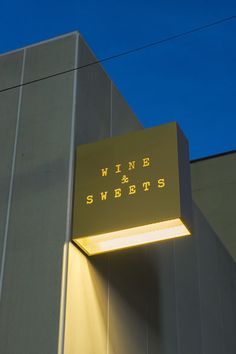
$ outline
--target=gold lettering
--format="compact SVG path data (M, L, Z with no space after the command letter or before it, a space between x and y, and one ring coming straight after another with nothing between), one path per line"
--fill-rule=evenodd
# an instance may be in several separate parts
M129 188L129 195L137 193L136 192L136 186L134 185L130 185Z
M93 202L93 195L88 195L86 198L86 203L88 204L92 204Z
M114 190L115 194L114 197L117 198L121 197L121 188L116 189Z
M122 184L127 183L129 182L129 178L125 175L124 174L121 180L121 182Z
M142 185L144 190L144 191L148 191L150 186L150 182L148 181L145 182L144 181Z
M102 168L101 171L102 172L102 176L107 176L108 172L108 168Z
M163 177L162 179L158 179L158 188L161 188L165 187L165 180Z
M116 165L116 169L115 173L120 173L121 171L121 167L120 169L121 165L122 164L116 164L115 167Z
M148 167L150 164L150 158L148 157L144 158L143 159L143 167Z
M131 161L129 162L128 163L128 169L131 170L131 169L135 169L135 161Z
M107 198L107 196L108 192L107 191L99 193L101 194L101 200L106 200Z

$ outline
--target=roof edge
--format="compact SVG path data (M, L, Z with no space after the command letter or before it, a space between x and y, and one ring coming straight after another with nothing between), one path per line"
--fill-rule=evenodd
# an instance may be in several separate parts
M73 32L64 33L64 34L53 37L51 37L47 39L32 43L33 44L26 45L26 46L11 50L6 52L0 53L0 57L18 52L28 48L34 47L48 42L70 36L71 35L80 34L80 32L78 31L71 31Z
M221 157L227 155L233 154L236 153L236 150L231 150L229 151L225 151L227 152L220 153L213 155L208 156L196 159L190 161L190 163L193 163L206 160L214 158Z

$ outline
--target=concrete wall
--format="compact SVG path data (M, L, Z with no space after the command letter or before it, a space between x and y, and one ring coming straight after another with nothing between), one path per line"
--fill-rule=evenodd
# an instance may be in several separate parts
M195 202L201 210L202 210L208 221L228 251L236 262L236 208L235 204L236 188L236 151L229 153L205 159L197 160L191 163L193 197Z
M65 354L79 353L140 354L170 354L177 353L186 354L235 353L236 349L235 333L236 329L236 265L214 233L199 209L195 205L194 210L194 235L189 238L168 241L152 245L89 258L85 256L74 246L70 244L69 262L65 341Z
M1 263L0 293L0 353L9 354L80 354L153 354L195 354L235 353L236 309L234 300L236 296L236 266L197 207L194 207L194 233L193 237L88 258L70 243L74 164L74 155L76 145L142 128L116 88L98 64L74 71L77 66L86 65L96 60L77 32L66 36L23 49L0 57L0 143L3 162L0 166L0 257ZM25 85L15 88L7 88L21 84Z
M0 70L2 89L6 89L16 84L26 84L16 89L10 89L0 93L1 107L0 123L2 163L1 172L1 190L3 190L4 200L1 193L1 220L0 237L1 277L0 290L1 294L0 315L0 353L8 354L27 353L57 353L62 282L63 247L70 234L70 216L72 177L72 150L74 113L76 72L70 72L45 79L45 77L75 68L77 57L77 33L66 37L17 51L0 57Z

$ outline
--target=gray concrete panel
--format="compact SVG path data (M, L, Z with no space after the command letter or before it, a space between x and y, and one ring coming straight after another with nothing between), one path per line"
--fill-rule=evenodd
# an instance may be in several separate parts
M26 353L51 354L57 352L61 286L62 259L66 228L68 176L68 163L70 151L70 128L72 112L73 84L73 73L35 83L25 87L23 93L16 161L15 173L5 268L0 327L1 338L0 345L0 352L8 354Z
M77 124L77 130L76 141L78 144L82 144L92 142L103 139L110 136L110 126L111 104L110 100L111 94L111 85L110 81L102 68L99 64L86 67L78 71L78 82L77 117L78 115ZM81 37L79 39L79 66L83 66L95 61L96 59L88 48Z
M151 282L152 290L150 297L147 301L149 318L148 341L149 354L163 353L168 354L178 353L177 321L176 312L176 290L175 281L174 258L173 240L169 240L167 241L150 244L148 247L148 257L153 274L155 274L154 281Z
M192 185L193 199L207 219L210 224L229 252L234 258L236 261L236 239L235 235L236 223L235 200L236 190L236 152L229 154L198 161L191 163Z
M216 236L199 209L195 205L194 212L194 219L195 231L197 235L197 252L199 271L199 291L201 311L202 339L203 353L214 353L220 354L224 353L222 334L221 307L220 290L219 279L218 258L216 242Z
M5 236L6 226L6 221L11 177L12 165L13 154L15 139L17 116L18 105L19 97L19 89L13 89L8 91L0 93L0 149L1 153L0 176L0 273L1 275L2 260L4 263L4 257L3 253Z
M16 52L3 55L0 56L0 90L6 89L20 84L21 77L21 73L23 57L23 50L20 50Z
M90 259L78 250L74 245L70 244L69 249L69 261L67 289L65 330L65 337L64 354L77 354L80 350L83 354L104 353L108 350L108 324L109 320L108 311L108 260L107 255L103 255L96 257ZM78 78L77 92L76 124L75 145L99 140L110 136L110 118L111 114L110 105L110 82L100 65L97 65L78 70L77 80ZM79 37L78 65L85 65L96 60L84 41Z
M64 71L74 69L75 48L76 40L76 34L74 33L67 36L59 37L52 41L46 41L34 46L27 48L26 62L24 79L24 83L44 78L48 76L60 73Z
M146 256L145 248L141 248L132 248L118 252L111 253L109 256L109 349L108 354L121 354L125 353L134 354L141 354L146 353L147 341L147 326L146 322L147 306L147 299L149 295L148 287L149 265Z
M185 238L181 238L174 241L175 278L176 292L177 320L177 328L179 348L179 353L184 354L198 354L202 352L201 333L200 308L198 282L198 271L196 253L196 247L197 237L194 232L194 226L193 229L193 235Z
M228 253L224 247L218 239L216 243L218 254L219 283L220 296L221 306L220 310L222 330L223 336L223 343L224 353L231 354L235 354L235 348L236 340L235 342L236 326L236 317L234 311L234 305L236 301L236 297L234 297L234 289L232 268L233 258L229 257Z
M115 85L112 82L112 94L111 92L112 98L112 135L119 135L124 134L138 130L142 128L142 126L124 99L121 94L117 89Z
M231 262L231 273L233 288L232 287L233 301L233 315L234 323L233 327L234 329L234 333L236 333L236 300L235 302L236 296L236 264L235 262ZM236 351L236 345L235 334L234 337L234 344L233 342L234 354Z

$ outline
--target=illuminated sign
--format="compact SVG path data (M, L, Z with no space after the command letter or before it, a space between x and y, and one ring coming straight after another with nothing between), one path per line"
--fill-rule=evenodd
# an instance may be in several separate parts
M188 144L186 139L176 123L171 123L156 127L142 130L122 136L107 139L91 144L81 145L77 148L73 221L73 241L89 255L106 252L114 250L162 240L177 237L190 235L191 221L191 194L188 149Z

